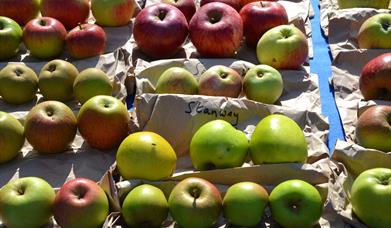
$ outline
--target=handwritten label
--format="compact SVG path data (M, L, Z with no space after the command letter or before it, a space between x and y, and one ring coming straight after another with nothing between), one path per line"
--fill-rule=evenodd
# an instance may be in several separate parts
M239 121L239 113L233 112L234 111L229 111L222 109L214 109L206 107L203 105L198 101L192 101L187 104L187 108L184 113L191 114L202 114L216 116L214 117L219 118L221 117L226 119L229 118L233 118L234 121L230 123L233 126L237 126Z

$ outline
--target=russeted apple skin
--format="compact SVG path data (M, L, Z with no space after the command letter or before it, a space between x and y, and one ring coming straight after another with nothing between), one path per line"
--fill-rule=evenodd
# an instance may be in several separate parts
M222 58L231 57L235 55L239 48L243 37L243 24L239 14L235 9L225 3L217 2L213 2L203 6L195 12L189 24L189 32L190 38L198 53L203 57Z
M26 117L24 126L25 128L25 135L27 140L35 150L41 153L50 154L63 152L69 148L75 137L77 129L77 121L75 115L69 107L63 103L56 101L45 101L34 106L30 111Z
M122 215L127 224L131 227L144 227L159 228L167 217L169 210L167 201L163 192L158 188L148 184L145 184L138 186L131 190L126 197L122 205Z
M181 67L171 67L164 71L159 78L156 84L156 92L160 94L162 93L183 94L193 95L198 93L198 82L191 72Z
M61 22L67 30L69 30L75 27L80 23L85 23L89 15L90 8L89 4L89 0L41 0L41 12L43 16L55 18Z
M287 13L285 9L281 4L277 2L263 1L258 1L247 4L240 11L240 15L243 21L243 29L246 42L248 46L255 47L262 36L265 32L274 27L281 25L288 24L288 17Z
M372 8L383 9L387 9L390 3L390 1L388 0L375 0L377 1L371 0L338 0L338 5L340 9L357 8Z
M387 152L391 151L391 106L382 105L378 105L369 108L362 113L358 119L357 123L356 132L356 139L359 145L368 148L376 149L382 151Z
M206 180L194 177L190 177L183 180L176 185L171 192L168 201L170 213L171 215L180 227L197 227L201 228L212 227L217 221L222 210L222 198L217 188L213 184Z
M172 5L176 7L183 13L186 18L188 23L189 23L192 17L196 11L196 7L195 2L194 0L162 0L163 3L166 3Z
M182 46L188 35L188 24L186 18L180 10L174 6L163 3L159 3L152 5L145 8L136 16L133 29L133 35L139 49L149 56L156 58L166 58L174 56Z
M40 11L40 0L17 0L19 1L11 0L1 0L0 3L0 15L7 17L8 17L14 20L20 25L24 25L29 21L38 16Z
M93 97L83 104L79 111L77 118L78 128L81 135L90 146L102 150L106 150L113 149L119 146L122 141L129 133L129 129L130 117L126 107L119 99L106 95L99 95Z
M199 95L216 96L221 96L237 98L242 90L242 79L240 75L234 70L226 66L221 65L217 65L211 67L202 74L199 79Z
M364 21L359 30L357 36L358 45L360 49L387 49L391 48L391 28L390 30L391 22L391 13L380 13L371 17Z
M370 227L388 228L391 227L391 217L389 216L391 209L391 169L387 168L372 168L361 173L354 181L351 190L351 202L353 211L361 221Z
M362 94L366 100L376 99L389 100L391 101L391 53L385 53L371 60L366 64L362 70L361 75L359 81L359 87Z
M69 181L63 185L55 197L53 205L53 212L56 222L63 228L76 228L81 227L86 228L101 227L109 212L109 201L104 191L98 184L91 180L83 178L76 178L76 179Z
M7 162L13 159L18 155L24 144L25 140L24 129L21 123L14 117L10 114L0 111L0 149L1 147L0 154L0 164Z

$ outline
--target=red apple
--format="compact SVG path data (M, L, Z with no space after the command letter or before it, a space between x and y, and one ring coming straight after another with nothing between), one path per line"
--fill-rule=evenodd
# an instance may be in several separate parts
M274 27L288 23L288 16L286 11L284 7L280 3L276 2L260 1L256 1L258 2L253 2L246 5L240 10L240 15L243 21L243 25L244 35L245 36L247 45L252 46L256 46L259 40L265 32Z
M242 8L243 7L248 4L252 2L255 2L259 0L240 0L240 4ZM274 2L278 0L264 0L267 1Z
M61 188L54 199L53 210L54 217L58 225L59 225L63 228L78 227L101 227L109 212L109 203L106 195L102 188L93 181L85 178L78 178L67 182Z
M183 13L187 20L187 22L189 22L196 11L196 7L195 2L194 0L164 0L161 2L166 3L172 5L176 7Z
M218 65L210 68L201 75L199 81L199 95L219 96L234 97L238 97L242 89L242 80L240 75L234 70L228 67L222 65Z
M232 7L239 12L241 8L240 1L241 0L201 0L200 4L201 8L202 6L212 2L219 2L224 3Z
M133 34L136 42L141 51L142 51L148 55L157 58L166 58L175 55L184 42L188 34L188 26L186 18L180 10L174 6L163 3L157 3L143 9L137 16L134 23Z
M239 13L232 7L220 2L212 2L201 7L195 14L191 20L189 26L190 33L190 38L198 53L205 57L232 57L238 49L239 49L243 34L243 25Z
M45 153L49 154L62 152L66 150L73 141L75 137L77 129L77 120L71 109L63 103L56 101L45 101L35 106L28 114L25 121L25 133L27 141L31 144L34 149L41 153Z
M80 24L70 31L66 37L65 42L66 40L66 47L69 54L71 56L78 59L91 57L99 55L104 53L106 45L106 34L104 30L100 26L93 24Z
M41 0L41 12L43 16L56 18L58 20L64 25L67 30L71 29L75 27L80 23L82 23L86 21L89 15L90 6L89 4L89 0Z
M65 39L67 32L63 25L57 20L53 18L47 17L43 17L34 19L27 23L23 30L23 41L25 45L30 52L30 54L39 58L52 58L60 55L63 49Z
M391 53L385 53L373 59L366 64L363 69L359 81L359 87L361 92L366 100L377 99L391 100Z
M118 146L129 133L129 129L130 117L127 109L121 101L113 97L104 95L99 95L93 97L83 104L77 116L78 126L80 133L90 146L102 150L112 149Z
M38 16L40 9L40 0L0 0L0 15L3 16L8 17L14 20L20 25L24 25L29 21L34 18Z

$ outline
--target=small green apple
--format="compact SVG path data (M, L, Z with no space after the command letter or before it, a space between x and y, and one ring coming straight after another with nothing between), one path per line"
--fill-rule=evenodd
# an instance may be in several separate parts
M0 49L0 60L2 60L10 58L14 56L18 53L20 44L21 44L22 40L22 30L18 23L8 17L0 16L0 44L1 42Z
M353 210L360 220L370 227L388 228L391 227L391 215L390 217L391 209L391 169L385 168L375 168L362 172L355 180L351 189L351 202Z
M357 36L358 43L359 49L384 49L391 48L391 13L379 13L367 19L361 26Z
M73 97L73 85L75 79L79 73L76 67L72 64L63 60L57 59L51 61L44 65L40 72L39 77L39 87L40 91L46 100L56 100L64 102L71 100Z
M127 225L131 227L161 227L163 221L167 218L169 209L167 201L163 192L158 188L148 184L145 184L138 186L131 190L126 197L122 205L122 215Z
M277 185L272 191L269 198L269 201L273 219L278 223L284 227L291 227L312 228L318 221L322 214L323 208L323 204L321 196L317 189L307 182L300 180L288 180Z
M386 9L389 7L390 1L391 0L375 0L377 1L371 0L338 0L338 5L340 9L355 8L369 8Z
M0 71L0 93L5 101L11 104L21 104L32 100L36 97L36 93L38 89L38 78L35 72L30 68L23 64L17 63L9 64Z
M52 215L52 211L51 211L55 196L55 192L51 185L41 178L35 177L26 177L24 178L16 179L3 186L0 190L0 217L2 222L8 227L16 228L39 227L49 222L49 220Z
M268 203L268 194L266 190L261 186L255 183L251 182L240 182L229 187L224 197L223 202L223 206L224 216L230 224L237 226L253 227L257 225L261 221L264 211L264 210Z
M24 144L25 140L24 133L24 129L21 123L14 117L10 114L0 111L0 149L1 147L0 154L0 163L4 163L11 160L16 157L22 148Z
M260 121L257 125L252 135L250 142L250 155L254 164L273 163L291 163L295 162L304 163L307 157L307 142L303 132L294 120L286 116L279 114L272 114Z
M243 132L236 129L229 123L223 120L213 120L201 126L192 137L190 145L190 156L194 167L199 170L205 170L217 168L228 168L239 167L243 164L248 152L249 144L245 134Z
M78 101L82 104L91 98L97 95L112 95L113 86L106 73L99 69L95 68L89 68L82 71L75 79L73 87L74 95Z
M249 70L246 74L243 81L243 90L247 98L253 100L264 103L271 104L275 103L281 95L283 91L283 82L281 74L274 68L270 66L266 65L257 65Z
M183 68L179 67L171 67L164 71L157 81L156 88L156 92L160 94L162 93L183 94L187 94L192 95L198 93L198 82L194 77L192 73Z
M117 152L116 159L117 167L121 175L125 179L132 179L134 178L152 180L158 180L171 176L175 169L177 157L174 150L169 143L161 136L152 132L145 131L134 133L125 138L119 147Z

